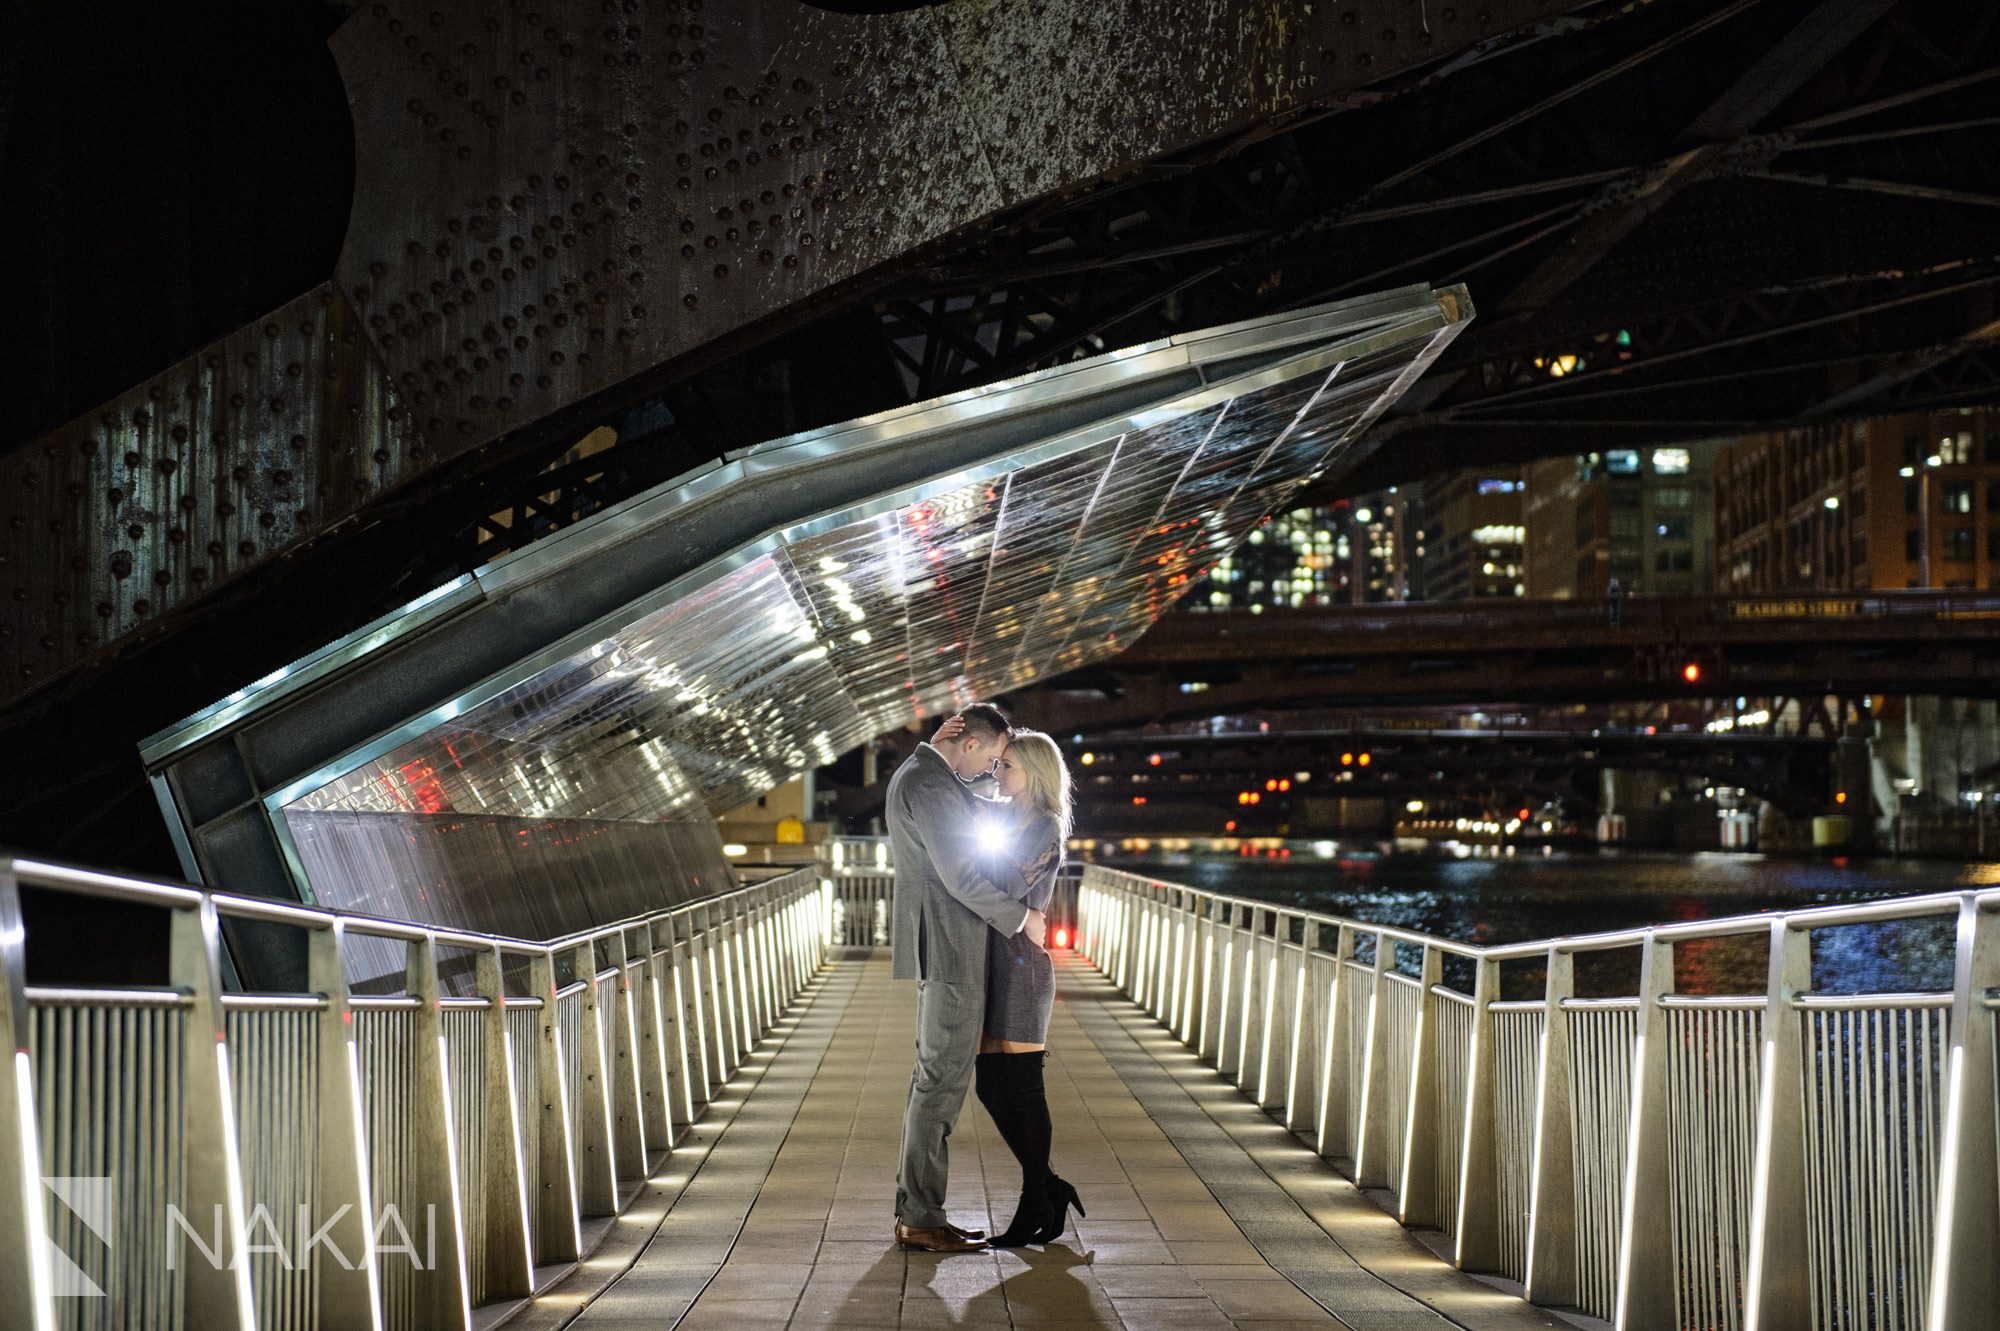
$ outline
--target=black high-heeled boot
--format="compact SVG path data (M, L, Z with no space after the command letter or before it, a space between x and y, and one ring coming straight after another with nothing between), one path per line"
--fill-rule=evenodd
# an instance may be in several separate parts
M1039 1241L1035 1236L1047 1229L1053 1217L1059 1223L1062 1213L1054 1209L1048 1190L1050 1175L1047 1164L1051 1131L1042 1076L1043 1051L1019 1054L989 1053L976 1056L976 1092L1022 1169L1021 1195L1016 1214L1006 1229L989 1240L990 1247L1015 1247Z
M1047 1189L1050 1218L1029 1242L1047 1244L1059 1238L1067 1227L1067 1211L1073 1207L1080 1219L1088 1216L1073 1185L1051 1172Z

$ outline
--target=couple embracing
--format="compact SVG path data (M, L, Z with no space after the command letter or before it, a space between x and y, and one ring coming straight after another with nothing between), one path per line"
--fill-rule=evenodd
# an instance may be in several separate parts
M886 798L894 861L893 978L917 980L917 1053L903 1127L895 1234L904 1247L960 1253L988 1246L983 1232L953 1226L946 1211L948 1140L976 1071L977 1095L1023 1170L1020 1205L1012 1222L989 1246L1008 1247L1051 1242L1063 1232L1071 1206L1083 1214L1075 1189L1048 1168L1052 1130L1043 1084L1043 1061L1054 992L1053 966L1045 948L1047 913L1070 827L1070 781L1059 748L1046 734L1012 729L998 709L978 703L949 718L893 775ZM981 798L967 783L992 774L1005 803Z

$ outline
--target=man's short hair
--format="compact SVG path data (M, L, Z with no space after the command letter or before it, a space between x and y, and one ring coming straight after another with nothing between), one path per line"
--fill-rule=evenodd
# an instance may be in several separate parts
M990 704L976 703L961 709L957 714L964 724L963 738L979 738L990 743L1001 741L1012 731L1007 717L996 707Z

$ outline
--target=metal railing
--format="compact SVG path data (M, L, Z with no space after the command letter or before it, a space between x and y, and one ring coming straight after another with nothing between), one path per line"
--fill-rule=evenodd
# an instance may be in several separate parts
M1090 865L1082 876L1078 950L1171 1032L1361 1186L1388 1190L1401 1223L1444 1230L1459 1268L1508 1275L1538 1304L1572 1306L1631 1328L1963 1329L1994 1326L2000 1304L2000 1168L1996 1155L1995 987L2000 985L2000 892L1962 892L1488 947L1213 893ZM1813 990L1813 934L1848 925L1939 920L1954 928L1951 992L1838 994ZM1755 994L1676 993L1676 948L1735 937L1768 945L1768 985ZM1578 997L1577 963L1637 951L1637 983L1622 997ZM1540 966L1539 997L1504 1002L1501 967Z
M0 1029L12 1037L13 1057L0 1066L0 1327L374 1330L482 1326L553 1282L585 1256L821 965L833 915L832 890L816 867L688 905L543 943L358 916L18 859L0 859ZM21 887L161 908L169 973L158 988L37 988L26 983ZM303 935L309 977L299 993L226 993L221 980L220 921L228 918L291 928ZM400 994L353 993L357 943L401 943L408 961Z
M894 875L889 839L877 837L842 837L829 840L821 849L822 870L833 886L831 941L844 946L880 946L892 940ZM1074 929L1077 916L1077 896L1081 875L1081 866L1065 865L1059 876L1047 914L1051 928Z

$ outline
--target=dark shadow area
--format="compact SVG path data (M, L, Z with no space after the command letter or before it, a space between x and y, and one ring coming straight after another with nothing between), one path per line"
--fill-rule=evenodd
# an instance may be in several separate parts
M0 453L45 433L330 276L345 232L354 182L353 137L345 93L326 42L346 11L322 0L209 0L196 6L76 5L26 0L0 27L0 288Z
M947 0L800 0L809 7L846 15L869 15L905 12L940 6Z

